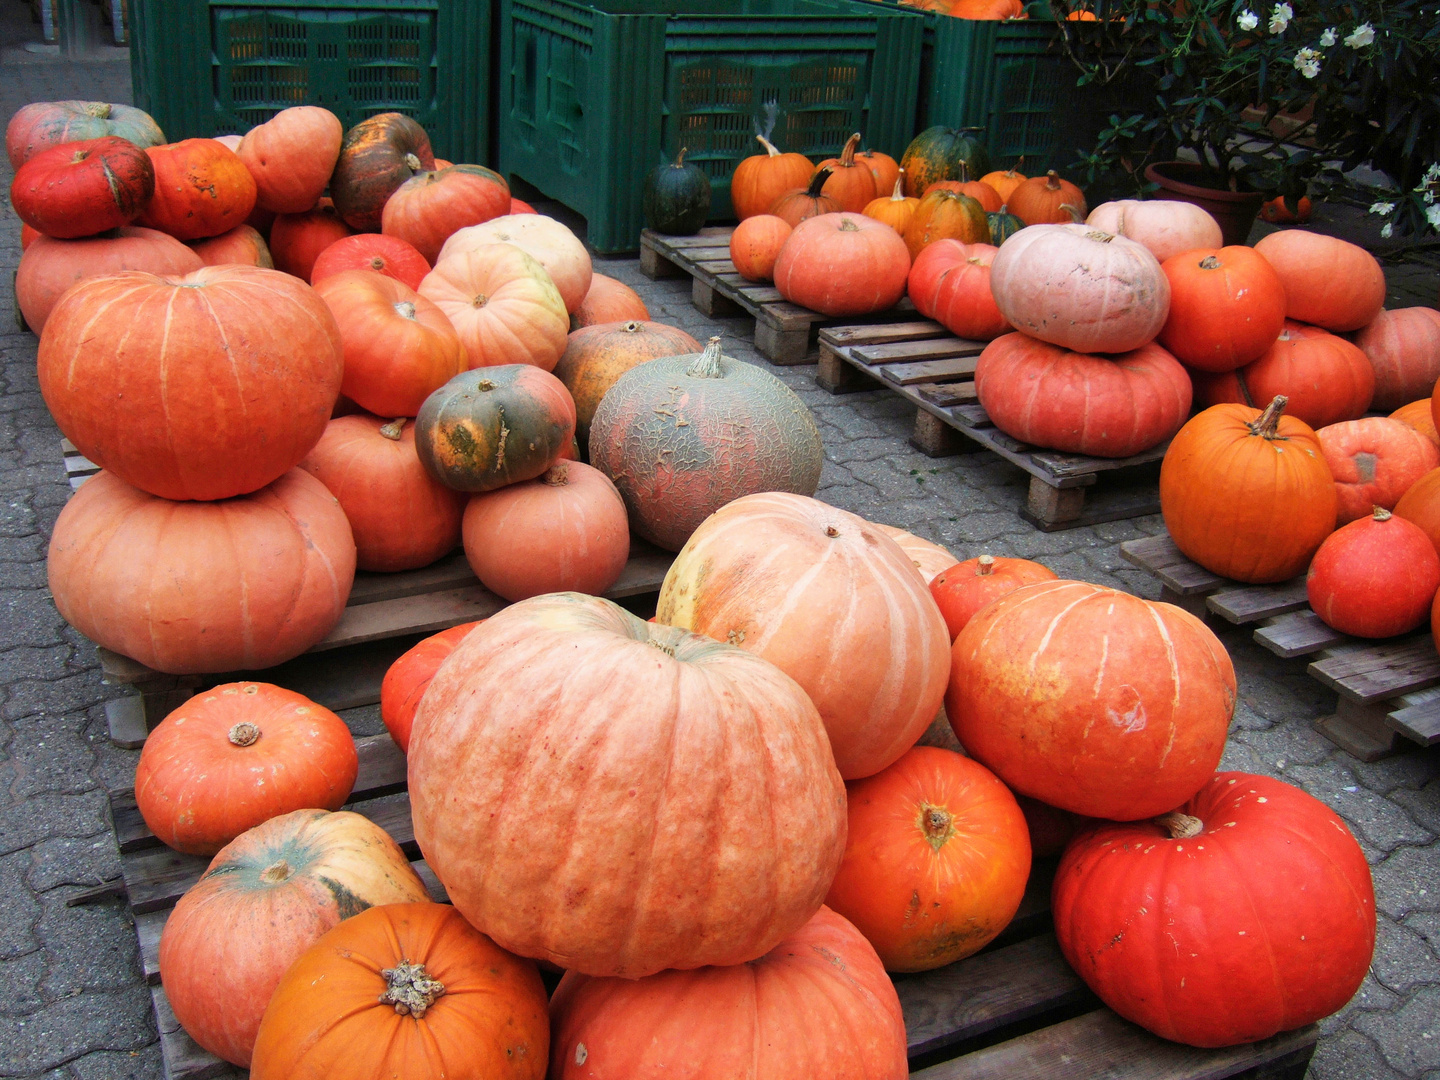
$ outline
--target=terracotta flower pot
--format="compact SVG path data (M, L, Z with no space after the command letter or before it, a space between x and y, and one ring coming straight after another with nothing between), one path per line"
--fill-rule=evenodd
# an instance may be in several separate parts
M1205 176L1201 164L1181 161L1153 163L1145 169L1145 179L1161 185L1154 198L1188 202L1200 206L1209 212L1221 226L1224 246L1245 244L1266 196L1263 192L1233 191L1206 186L1196 183Z

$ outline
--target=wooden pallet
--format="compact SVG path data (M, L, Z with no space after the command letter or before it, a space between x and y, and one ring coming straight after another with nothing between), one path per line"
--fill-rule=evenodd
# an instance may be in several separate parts
M1068 454L1027 445L997 429L977 400L974 377L977 359L988 343L957 338L937 322L914 318L889 324L836 326L820 329L818 385L835 395L874 388L877 384L902 396L917 408L911 444L929 456L938 457L986 448L1030 473L1028 497L1021 516L1045 532L1158 513L1158 467L1169 442L1132 457L1115 460ZM1110 482L1096 490L1102 476Z
M895 977L904 1013L913 1076L933 1080L1050 1080L1062 1076L1127 1080L1205 1080L1243 1076L1301 1080L1319 1033L1314 1025L1255 1044L1222 1050L1199 1050L1163 1041L1126 1022L1099 1004L1062 958L1050 922L1049 897L1055 862L1037 864L1016 919L985 952L930 973ZM121 791L111 798L124 882L136 927L143 973L152 990L167 1080L192 1080L237 1075L238 1071L199 1048L177 1024L161 983L158 959L160 934L176 901L201 875L209 860L168 850L149 832L135 807L133 792ZM444 888L420 858L412 830L403 756L386 735L355 740L362 766L348 807L381 825L398 841L436 900L445 900Z
M688 276L692 277L692 303L707 316L735 315L743 311L755 319L755 344L758 351L775 365L788 366L813 362L817 331L823 326L864 321L855 317L834 318L786 301L774 286L747 281L739 275L728 255L732 227L706 227L692 237L665 236L646 229L641 236L640 270L652 279ZM907 297L893 310L873 316L876 321L892 321L907 313L913 316L914 309Z
M1338 693L1336 713L1314 721L1319 732L1360 760L1373 761L1397 751L1402 737L1422 746L1440 744L1440 656L1430 633L1419 633L1378 641L1355 638L1327 627L1310 609L1303 577L1277 585L1247 585L1215 575L1182 555L1167 533L1121 544L1122 558L1154 575L1162 584L1162 599L1202 617L1217 616L1234 625L1255 626L1254 640L1281 658L1308 657L1307 674Z

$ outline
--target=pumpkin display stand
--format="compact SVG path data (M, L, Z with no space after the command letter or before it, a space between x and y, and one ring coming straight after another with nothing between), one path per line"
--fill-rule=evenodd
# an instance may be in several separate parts
M1335 714L1315 720L1316 730L1361 761L1373 761L1398 751L1402 737L1425 747L1440 743L1440 656L1430 633L1413 633L1379 641L1354 638L1326 626L1310 608L1304 575L1277 585L1249 585L1218 576L1184 556L1166 532L1156 536L1121 543L1121 558L1156 577L1162 585L1161 599L1203 618L1217 616L1234 625L1255 627L1254 640L1281 658L1307 658L1307 674L1338 694Z
M820 330L818 384L833 395L876 388L877 384L902 396L916 407L916 421L909 443L930 457L941 457L986 448L1029 473L1028 497L1019 513L1034 526L1046 532L1158 513L1158 467L1169 441L1136 455L1117 459L1089 457L1029 446L997 429L977 399L974 376L978 357L989 343L956 338L938 323L913 317L889 324L830 327ZM1099 488L1101 476L1110 482Z
M832 317L786 301L775 286L746 281L737 271L729 255L732 227L706 227L694 236L666 236L647 229L641 235L640 270L651 279L691 276L693 305L708 317L747 313L755 319L755 344L758 351L774 364L786 366L810 363L818 330L824 326L861 321L863 316ZM874 321L891 321L906 314L914 316L914 305L905 297L894 309L867 317Z

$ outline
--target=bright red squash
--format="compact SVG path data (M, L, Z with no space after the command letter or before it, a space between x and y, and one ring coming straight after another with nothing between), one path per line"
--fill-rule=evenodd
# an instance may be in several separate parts
M407 753L415 714L423 696L440 665L447 659L469 631L480 625L480 621L460 624L425 638L403 654L387 669L381 688L381 717L392 739L403 752Z
M332 419L319 442L298 466L321 481L338 501L351 527L357 550L357 568L368 571L393 572L428 566L460 545L464 498L428 476L415 452L415 425L399 419L390 422L362 413Z
M359 814L310 808L274 816L239 836L217 855L199 881L183 895L167 919L160 941L159 966L167 998L185 1032L206 1050L236 1065L248 1068L264 1010L285 972L320 937L342 921L374 905L428 901L427 891L395 841L379 826Z
M22 221L45 235L61 239L86 237L125 225L140 216L153 197L156 183L155 170L146 152L121 138L111 137L59 145L37 153L17 169L10 190L11 205Z
M783 243L774 268L774 282L781 295L792 302L831 316L865 314L892 308L904 294L910 262L906 244L891 227L857 213L826 214L801 222Z
M341 618L353 580L355 547L345 514L324 486L300 470L293 470L254 494L216 502L173 502L145 494L104 471L89 479L63 508L50 541L47 569L50 588L61 617L94 642L157 670L178 675L268 668L300 654L324 638Z
M935 577L958 561L952 552L940 545L931 542L896 527L874 522L877 528L892 539L910 559L928 586Z
M881 773L847 785L848 833L845 855L825 903L852 922L875 949L888 972L928 971L974 954L996 937L1012 920L1023 896L1031 865L1031 847L1025 818L1012 793L984 766L948 749L917 745Z
M386 202L399 187L416 174L434 170L435 162L428 136L416 120L397 112L386 112L367 117L344 134L329 186L337 213L355 231L372 232L381 230L383 208Z
M1102 231L1126 237L1142 244L1163 264L1171 258L1193 251L1219 249L1223 243L1220 226L1208 212L1196 204L1172 200L1153 199L1149 200L1120 200L1101 204L1086 217L1085 224Z
M1340 239L1304 229L1282 229L1264 236L1254 249L1274 267L1283 282L1287 299L1286 318L1337 332L1357 330L1373 321L1383 308L1386 287L1383 271L1374 256L1359 246Z
M509 213L513 215L518 214L536 214L538 213L532 205L525 201L512 196L511 200ZM437 158L436 163L437 168L445 167L453 163L443 161Z
M577 419L576 436L581 444L588 447L591 422L602 400L618 379L631 369L655 359L698 353L702 348L699 342L682 330L661 323L638 321L598 324L573 331L569 336L567 347L553 370L574 399Z
M42 394L59 427L86 457L139 488L168 499L221 499L258 490L290 470L319 439L339 391L343 366L340 335L330 311L308 286L276 271L232 265L204 268L180 278L125 272L87 279L66 293L51 312L39 349L38 370Z
M1185 365L1209 372L1228 372L1260 358L1276 341L1285 324L1285 291L1278 275L1253 248L1238 246L1185 251L1161 264L1170 287L1170 313L1159 332L1159 341ZM1182 202L1164 201L1165 206L1190 206Z
M667 969L744 963L764 955L816 913L841 858L845 831L844 791L814 706L792 679L747 652L671 627L647 623L604 599L560 592L515 603L469 633L435 675L416 716L408 755L411 805L416 839L459 912L503 946L587 974L637 978ZM603 836L603 843L532 844L537 814L580 836Z
M1430 397L1408 403L1391 413L1390 417L1408 425L1423 435L1440 449L1440 431L1437 430L1433 413L1433 405Z
M212 139L198 138L147 149L155 174L154 195L140 215L139 223L168 233L185 241L220 235L244 223L255 207L257 191L255 179L237 154Z
M1373 321L1358 331L1351 340L1367 355L1375 371L1376 385L1371 407L1377 410L1392 410L1430 394L1440 374L1440 310L1418 306L1380 312Z
M933 318L959 337L972 340L989 341L1013 329L996 306L990 284L990 267L999 249L986 244L964 244L956 240L944 239L925 247L910 268L907 285L909 295L917 310L926 317Z
M1317 1021L1343 1007L1358 989L1370 965L1377 932L1373 888L1366 858L1343 821L1319 800L1280 780L1242 773L1218 773L1179 809L1153 821L1099 825L1075 838L1062 858L1053 891L1056 932L1067 960L1110 1009L1167 1039L1206 1048L1255 1041Z
M877 527L852 514L799 495L771 492L749 496L722 507L696 530L667 573L656 609L659 620L741 646L778 666L803 687L823 716L835 760L847 780L873 775L898 759L924 732L938 712L948 676L948 633L927 587L904 552Z
M355 744L346 725L336 714L298 693L265 683L239 682L220 685L187 701L165 718L147 737L135 774L135 800L146 823L155 836L171 848L193 855L213 855L242 833L278 815L308 808L337 809L348 800L359 768Z
M37 230L27 224L22 223L20 235L22 254L38 239L43 235Z
M503 951L448 905L405 903L372 907L330 930L299 958L278 984L257 1034L251 1069L252 1080L326 1080L350 1073L417 1080L544 1080L549 1048L545 989L534 963Z
M592 273L591 284L582 303L571 315L571 331L602 323L649 320L649 312L644 302L635 290L613 278L597 273Z
M823 906L811 920L754 961L738 966L664 972L639 980L589 978L569 971L552 998L551 1080L637 1080L641 1077L721 1077L734 1080L902 1080L907 1074L905 1030L898 996L872 948L851 923Z
M257 190L256 205L267 212L290 214L307 212L316 205L329 182L340 152L344 131L340 119L323 106L303 105L286 108L245 134L236 152L255 179Z
M1306 581L1308 598L1313 610L1325 624L1344 633L1366 638L1386 638L1414 630L1426 621L1440 583L1440 559L1430 538L1420 526L1377 505L1370 514L1341 526L1322 544L1310 566Z
M189 246L199 255L207 266L234 264L274 269L273 260L264 237L250 225L242 224L226 232L214 237L191 242Z
M1030 841L1033 860L1049 859L1060 854L1082 826L1088 819L1020 794L1016 800L1025 818Z
M510 244L521 249L539 264L550 277L563 300L567 312L577 311L588 294L593 275L593 266L587 250L571 230L553 218L536 214L511 214L459 230L444 243L437 263L495 243Z
M460 229L510 214L510 190L503 177L484 166L460 164L436 171L421 173L404 182L386 201L382 214L382 232L406 240L431 262L435 262L446 240Z
M11 117L5 132L6 149L12 169L17 170L37 153L60 144L94 140L112 136L121 138L142 149L163 143L165 139L154 119L142 110L121 104L69 100L52 102L35 102L24 106Z
M876 187L874 175L864 163L855 159L861 136L857 131L848 138L838 158L824 159L815 169L829 168L831 172L822 185L821 192L837 201L842 212L862 213L864 208L880 194Z
M729 254L737 272L748 281L773 282L776 263L785 242L793 232L792 225L775 215L761 213L743 219L731 235Z
M1440 465L1440 449L1417 431L1397 420L1383 417L1368 417L1323 427L1316 434L1337 487L1337 523L1342 524L1368 516L1374 507L1393 509L1401 497L1426 473Z
M433 267L411 244L399 238L378 233L362 233L343 237L333 242L314 258L309 280L315 285L327 277L350 270L368 270L390 277L415 290Z
M756 215L769 213L771 207L779 197L794 189L803 189L810 184L814 168L813 164L806 156L796 153L782 153L763 135L756 134L756 139L764 149L763 153L744 158L736 166L731 178L731 200L737 218L742 221Z
M1046 176L1029 178L1015 187L1006 200L1010 212L1018 217L1028 226L1043 224L1068 224L1084 222L1089 214L1083 192L1075 185L1059 177L1052 169Z
M976 613L997 599L1027 585L1057 580L1057 575L1041 564L1023 559L996 557L986 554L954 564L930 582L930 590L946 623L952 644Z
M322 253L335 243L353 234L353 230L341 219L328 199L323 199L316 208L301 214L281 215L275 218L269 233L269 243L276 268L308 282L313 281L313 268Z
M970 755L997 773L1012 790L1075 813L1123 821L1147 818L1177 806L1201 787L1219 762L1236 698L1235 672L1222 644L1200 620L1178 608L1084 582L1058 581L1031 585L999 599L976 614L955 641L946 710L955 733Z

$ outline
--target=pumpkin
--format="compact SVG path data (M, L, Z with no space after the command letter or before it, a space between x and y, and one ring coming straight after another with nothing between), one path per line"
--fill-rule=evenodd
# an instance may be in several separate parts
M21 245L22 254L38 239L43 235L37 230L27 224L22 222L20 233Z
M884 197L884 193L892 190L902 180L899 163L889 155L873 149L868 149L858 153L856 157L859 163L869 169L874 179L877 198Z
M416 121L398 112L385 112L365 118L345 133L330 181L330 191L337 213L354 231L367 232L381 231L383 206L395 191L415 174L434 170L435 162L428 136Z
M12 169L17 171L36 154L57 145L117 137L143 149L164 143L165 137L149 113L127 105L72 100L52 102L34 102L21 107L10 119L5 132L6 149Z
M780 218L793 228L809 218L838 212L842 209L838 200L829 195L823 193L823 187L830 174L830 169L825 167L816 170L807 187L790 189L776 198L768 210L769 214Z
M172 1009L183 1028L201 1047L234 1064L248 1068L264 1009L288 967L333 926L374 905L428 901L427 891L396 843L382 828L359 814L306 808L271 817L239 836L217 855L199 881L182 896L164 924L159 951L160 974ZM342 722L336 719L353 755L355 748Z
M1433 403L1430 396L1403 406L1390 414L1390 418L1398 420L1415 429L1440 448L1440 431L1437 430L1433 413Z
M908 145L900 161L900 168L905 178L906 194L918 197L936 180L962 179L966 176L981 176L989 172L988 155L983 145L966 132L981 129L954 129L941 126L932 126L919 133Z
M1001 211L1004 204L998 193L987 184L980 181L958 180L943 180L932 183L922 195L938 190L948 190L969 196L979 202L987 214Z
M1043 177L1033 177L1018 185L1007 200L1008 208L1028 226L1040 224L1077 224L1085 221L1088 211L1083 192L1075 185L1059 177L1053 169Z
M979 557L955 563L930 582L931 593L945 621L952 643L977 612L999 598L1027 585L1057 580L1057 575L1041 564L1024 559L995 557L983 553Z
M587 974L639 978L664 969L744 963L762 956L816 913L845 846L845 796L816 708L794 681L756 655L671 627L647 623L606 600L559 592L512 604L466 636L432 680L415 719L409 753L410 793L416 840L458 909L474 925L510 949ZM575 837L603 836L603 843L530 844L539 819L552 821Z
M303 105L284 109L245 134L236 152L255 179L257 190L256 206L275 213L303 213L313 208L325 190L338 159L344 135L343 125L336 115L323 107Z
M1016 216L1008 212L1008 206L1002 206L998 212L987 213L986 217L990 228L991 238L990 242L993 246L998 247L1024 227L1024 223Z
M1403 518L1420 527L1430 539L1440 553L1440 467L1430 471L1413 483L1393 508L1395 516Z
M1221 249L1223 242L1220 226L1211 214L1196 204L1180 200L1121 200L1103 203L1085 217L1085 224L1102 231L1127 237L1145 246L1161 264L1174 257L1200 249ZM1242 249L1230 248L1231 253Z
M847 784L848 832L845 854L825 903L850 921L874 947L888 972L927 971L973 955L997 936L1013 918L1023 896L1031 865L1031 850L1025 818L1013 795L988 769L952 750L917 745L881 773Z
M730 191L732 204L737 218L742 221L756 215L768 213L777 199L793 189L805 189L810 182L814 170L809 158L797 153L781 153L765 136L757 134L756 139L764 149L764 153L744 158L735 168L731 178Z
M576 436L584 446L588 446L591 423L602 399L619 378L634 367L655 359L700 352L701 344L684 331L656 322L629 321L621 323L606 323L576 330L569 335L568 344L554 371L574 399L576 412Z
M1167 259L1161 266L1170 287L1170 309L1159 334L1159 341L1186 365L1208 372L1228 372L1258 359L1275 343L1285 324L1285 291L1280 279L1265 259L1248 246L1191 249ZM1162 205L1180 207L1192 204L1168 200Z
M1255 250L1275 268L1284 285L1287 301L1287 318L1337 332L1357 330L1374 321L1383 308L1386 288L1383 271L1375 257L1359 246L1337 238L1300 229L1285 229L1268 234L1255 245Z
M1269 400L1282 393L1289 399L1289 413L1316 429L1364 415L1372 399L1375 378L1373 366L1358 348L1341 337L1287 320L1278 338L1259 359L1234 372L1209 380L1202 393L1197 383L1197 398L1210 405L1225 402L1251 403Z
M201 257L193 250L166 234L136 226L125 226L110 234L73 240L61 240L40 235L20 257L14 285L16 300L27 325L38 335L42 332L55 305L68 288L81 280L127 270L142 271L159 275L185 275L205 265Z
M625 568L629 555L629 536L625 504L610 479L596 469L576 461L557 461L539 478L472 496L465 511L463 536L467 560L481 582L494 593L511 602L546 593L570 591L600 595L614 585Z
M839 157L823 160L816 169L829 168L831 172L822 185L822 193L834 199L842 211L860 213L879 195L874 176L866 164L854 160L861 136L857 131L848 138Z
M907 287L911 300L922 315L934 319L961 338L988 341L1013 329L996 307L990 285L990 267L998 249L982 243L967 245L955 240L943 239L923 248L909 271Z
M461 229L510 214L510 191L507 183L499 174L483 166L460 164L439 170L420 173L405 181L383 205L381 231L404 240L417 250L432 265L449 237Z
M278 815L307 808L337 809L348 800L359 768L355 744L343 719L300 694L270 684L237 682L220 685L183 703L150 732L141 754L135 777L135 799L146 824L156 837L175 850L196 855L213 855L242 833Z
M738 224L731 236L729 247L730 258L737 272L747 281L773 282L775 266L784 243L793 231L791 224L776 216L764 213L748 217Z
M447 904L403 903L374 906L332 928L302 954L279 982L257 1032L251 1066L251 1080L321 1080L355 1070L410 1080L544 1080L549 1048L545 989L534 963L500 949Z
M480 624L481 620L461 624L424 638L396 659L387 670L382 682L380 700L381 718L392 739L403 753L407 753L415 714L426 690L438 669L468 632Z
M605 395L591 421L588 446L590 462L613 479L627 505L632 532L668 550L679 550L702 521L725 504L756 491L784 491L811 496L818 486L823 460L821 440L813 416L792 390L762 368L722 355L719 337L710 340L703 352L650 361L624 372Z
M826 214L801 222L783 244L774 269L775 287L786 300L830 316L865 314L890 309L903 297L911 261L904 241L891 227L860 214Z
M315 256L309 277L312 284L317 285L325 278L348 271L361 270L371 271L394 279L415 291L431 269L431 264L413 245L397 237L376 233L363 233L341 237Z
M1009 197L1017 186L1029 178L1024 174L1018 172L1018 167L1023 161L1023 157L1013 166L1007 170L998 170L984 174L980 179L999 194L1003 203L1008 203Z
M1338 498L1334 481L1315 432L1302 421L1283 414L1288 399L1278 395L1263 412L1242 404L1223 404L1208 408L1186 423L1170 444L1162 464L1159 491L1165 525L1177 547L1187 557L1223 577L1257 585L1286 581L1303 571L1324 539L1333 531Z
M1025 819L1029 836L1033 860L1048 859L1060 855L1087 819L1020 794L1016 799Z
M1177 810L1153 821L1100 824L1076 837L1062 858L1052 892L1056 931L1064 957L1111 1010L1165 1038L1206 1048L1247 1043L1310 1024L1341 1009L1359 988L1372 960L1376 923L1373 888L1366 858L1341 818L1315 798L1281 780L1241 773L1218 773Z
M1282 196L1269 200L1262 205L1259 213L1260 219L1270 223L1285 224L1305 223L1310 220L1313 207L1312 200L1305 196L1298 197L1293 210L1287 205L1286 199Z
M256 229L262 236L266 237L268 243L270 233L277 215L272 212L263 210L256 207L247 218L245 223ZM321 200L328 204L329 200Z
M919 203L918 199L905 196L903 192L903 177L897 176L891 195L878 197L867 204L863 211L864 215L889 225L898 233L903 235Z
M220 235L244 223L256 205L257 184L239 155L208 138L197 138L150 148L146 152L152 163L155 179L154 194L140 214L139 223L165 232L185 241Z
M418 292L449 318L465 349L470 369L523 363L551 372L565 349L568 333L569 318L563 299L548 274L536 260L514 245L495 243L442 259L421 283Z
M1170 284L1154 255L1137 242L1077 224L1065 225L1031 225L1005 243L991 265L991 287L1000 312L1018 331L1080 353L1123 353L1153 342L1166 321L1170 302Z
M1384 417L1368 417L1321 427L1316 434L1337 487L1337 523L1341 525L1369 515L1372 507L1394 508L1401 496L1426 473L1440 465L1440 449L1417 431L1397 420Z
M331 419L320 441L299 466L322 482L338 501L351 527L357 550L357 568L369 571L394 572L427 566L460 546L464 499L436 481L425 472L415 451L415 425L402 419L387 422L377 417L359 413Z
M771 491L742 498L722 507L698 528L667 572L656 609L660 621L734 643L776 664L802 686L821 712L840 773L848 779L873 775L894 762L913 745L938 713L948 674L948 640L943 619L907 555L879 529L858 517L805 496Z
M898 997L874 950L853 925L824 906L808 922L754 961L739 967L708 967L691 971L666 971L641 980L589 977L569 971L552 997L551 1080L630 1080L641 1077L723 1077L729 1080L902 1080L907 1074L905 1027Z
M991 237L988 219L982 205L970 196L952 190L937 188L922 196L905 231L904 240L912 260L917 259L924 248L943 239L956 240L964 244L987 244Z
M128 224L142 213L155 192L155 170L146 152L120 138L110 137L60 145L38 152L17 169L10 190L11 205L22 221L46 236L68 239L88 236Z
M1307 597L1314 612L1325 624L1341 632L1363 638L1387 638L1415 630L1427 621L1440 583L1440 557L1425 529L1377 504L1370 513L1356 517L1342 525L1323 542L1310 565L1306 580Z
M321 254L338 242L352 235L353 231L340 217L328 199L323 199L315 209L301 214L277 216L269 232L269 245L276 268L308 282L313 282L313 269Z
M1377 410L1393 410L1429 394L1440 377L1440 310L1418 306L1380 312L1373 321L1359 330L1351 340L1369 359L1375 371L1375 390L1370 407Z
M257 490L291 469L319 439L339 391L343 366L340 335L328 308L307 286L273 270L231 265L202 268L183 277L164 278L134 271L85 279L66 293L51 312L38 353L39 388L59 427L86 457L131 484L168 499L220 499Z
M104 470L89 479L62 509L50 541L47 566L49 586L61 616L92 641L160 672L186 674L266 668L297 656L324 638L341 618L352 585L356 549L344 513L324 486L300 470L292 470L256 493L218 502L172 502L144 493Z
M976 613L954 642L946 711L957 737L972 757L994 771L1012 790L1079 814L1131 822L1168 811L1195 793L1213 772L1220 759L1236 698L1235 672L1222 644L1200 620L1176 607L1084 582L1058 581L1034 584L1005 595Z
M1187 420L1192 400L1190 381L1182 366L1166 351L1154 343L1110 357L1068 351L1016 332L992 340L976 362L975 385L978 399L995 425L1010 436L1041 447L1098 457L1121 458L1140 453L1171 438Z
M948 14L957 18L977 20L1003 20L1024 18L1024 8L1021 0L956 0L951 4Z
M510 214L536 214L538 213L533 206L523 200L516 198L512 196L510 206ZM444 167L453 163L445 162L437 158L436 160L437 168Z
M368 270L349 270L318 280L314 291L331 311L340 330L344 357L344 373L340 392L364 409L383 417L415 416L428 395L468 367L468 356L457 332L438 306L396 279Z
M591 259L584 246L570 230L554 219L536 214L510 215L459 230L442 247L439 261L495 243L509 243L519 248L538 262L550 276L563 301L567 312L577 311L588 293L593 274Z
M872 524L895 542L910 559L928 585L937 575L957 562L953 554L948 549L895 527L876 522Z
M234 152L238 153L239 149L243 142L243 136L238 134L224 134L222 135L213 136L214 140Z
M575 330L600 323L649 320L648 308L637 292L629 286L603 274L593 273L590 286L581 304L571 315L571 330Z
M698 166L684 162L687 147L681 147L674 163L658 165L646 175L642 191L642 208L647 226L661 233L671 235L694 235L704 226L711 205L711 185L708 175Z
M204 266L236 264L272 269L274 265L267 243L258 231L249 225L242 224L215 237L191 242L189 246L202 258Z
M542 475L558 458L574 437L576 418L574 402L562 383L546 371L521 363L470 370L455 377L425 399L416 421L416 451L427 472L440 483L457 491L486 491Z

